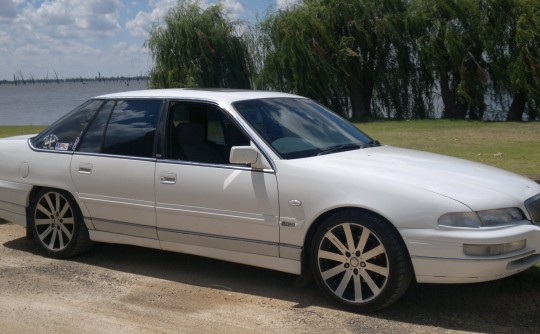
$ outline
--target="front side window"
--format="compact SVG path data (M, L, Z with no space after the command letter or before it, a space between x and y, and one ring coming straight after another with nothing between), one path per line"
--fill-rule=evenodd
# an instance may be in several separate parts
M250 141L235 123L220 109L213 105L194 102L172 102L169 112L167 143L167 158L173 160L180 160L194 162L214 164L228 164L231 147L249 145Z
M75 149L82 133L88 123L103 103L103 100L90 100L83 104L64 116L31 140L33 147L40 149L60 151L71 151Z
M303 98L271 98L267 99L250 100L234 102L233 106L260 136L283 158L288 159L300 158L379 145L353 125L322 106L311 100Z
M159 100L123 100L119 101L107 101L88 129L80 145L80 151L84 152L108 154L139 157L152 157L154 150L154 141L156 129L162 102Z

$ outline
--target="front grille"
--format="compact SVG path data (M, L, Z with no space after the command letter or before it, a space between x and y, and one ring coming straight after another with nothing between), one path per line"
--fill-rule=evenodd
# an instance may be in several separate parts
M529 199L525 202L525 205L534 223L539 224L540 224L540 194L537 195Z

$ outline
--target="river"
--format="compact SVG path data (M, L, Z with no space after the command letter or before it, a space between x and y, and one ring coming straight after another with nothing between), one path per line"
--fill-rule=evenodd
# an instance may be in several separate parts
M0 84L0 126L7 125L49 125L62 116L84 102L93 97L109 93L146 89L148 84L146 80L132 80L128 82L124 81L95 81L73 82L47 83L31 83L16 85L9 83Z

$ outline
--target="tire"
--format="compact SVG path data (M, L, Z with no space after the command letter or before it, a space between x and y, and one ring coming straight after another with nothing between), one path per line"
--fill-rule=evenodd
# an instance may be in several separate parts
M343 307L360 312L372 312L388 306L398 300L406 292L412 277L412 266L405 246L398 232L385 220L375 214L351 210L337 213L331 216L324 221L315 233L310 251L311 266L315 280L326 296Z
M78 206L72 195L65 191L47 188L44 188L37 193L30 205L30 215L29 226L33 234L35 242L45 255L55 258L69 258L89 250L92 245L88 232L83 220L82 215Z

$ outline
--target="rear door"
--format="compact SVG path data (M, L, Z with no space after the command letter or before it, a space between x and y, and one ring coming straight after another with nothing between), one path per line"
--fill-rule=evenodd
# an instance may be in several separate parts
M116 100L107 102L95 117L80 143L71 163L71 175L80 199L84 204L90 213L92 222L96 230L153 239L157 238L156 228L154 186L155 164L154 151L156 130L162 102L158 100Z

